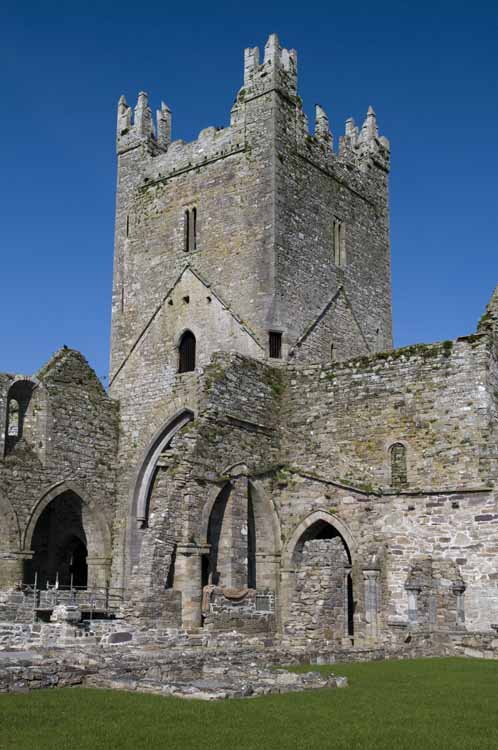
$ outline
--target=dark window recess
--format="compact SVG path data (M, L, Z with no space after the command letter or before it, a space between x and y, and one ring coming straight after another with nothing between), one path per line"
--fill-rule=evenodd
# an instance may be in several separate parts
M334 219L333 224L333 239L334 261L337 266L342 268L346 266L346 253L345 230L345 226L343 222L338 219Z
M196 340L194 334L190 331L186 331L181 338L179 346L179 367L178 369L179 373L189 372L195 370L196 356Z
M190 213L187 209L184 214L184 248L185 252L188 252L190 248Z
M391 485L394 487L401 487L407 484L407 464L406 449L404 445L400 443L397 443L392 445L390 449L391 465Z
M185 252L191 252L197 250L197 209L195 208L185 210L184 217L184 248Z
M191 212L191 241L192 245L191 249L196 251L197 247L197 209L194 207Z
M269 354L270 358L276 358L280 359L282 356L282 333L278 332L270 331L269 334Z

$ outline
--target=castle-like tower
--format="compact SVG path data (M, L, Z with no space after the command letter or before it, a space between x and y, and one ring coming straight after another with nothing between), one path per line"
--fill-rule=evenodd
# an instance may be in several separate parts
M314 133L310 134L297 90L296 53L282 49L272 34L260 63L258 49L245 50L244 83L232 108L229 128L203 130L194 143L171 141L171 113L163 103L154 126L146 95L141 92L134 114L122 97L118 110L118 175L110 382L107 394L80 353L63 347L34 376L0 373L0 510L0 620L31 621L37 606L44 617L50 609L53 582L79 590L103 597L108 615L110 591L116 598L111 610L126 619L127 627L182 628L278 635L300 648L376 647L399 653L442 653L466 627L478 631L476 644L498 619L496 552L497 496L498 291L493 295L475 334L444 342L392 350L388 202L389 144L379 133L371 107L360 130L349 119L336 151L325 111L317 105Z
M257 48L245 50L244 80L231 111L230 127L204 129L196 142L171 141L171 112L162 103L155 128L146 93L140 92L134 114L122 96L119 103L117 130L118 176L110 381L112 395L119 396L134 383L156 377L171 382L178 372L181 336L188 329L195 338L197 367L207 363L213 351L234 350L257 358L301 362L338 360L392 348L388 196L389 144L379 136L374 111L370 108L360 131L350 118L336 154L326 112L317 104L314 132L310 133L297 88L297 55L281 47L274 33L266 44L262 62ZM138 373L133 360L141 362Z

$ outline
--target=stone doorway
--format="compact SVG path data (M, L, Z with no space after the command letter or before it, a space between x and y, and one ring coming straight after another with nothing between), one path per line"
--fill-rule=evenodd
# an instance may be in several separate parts
M286 633L295 637L321 641L326 640L342 643L344 639L351 641L354 635L354 602L351 569L351 555L347 544L334 526L323 519L319 519L305 530L297 541L292 558L292 579L285 629Z

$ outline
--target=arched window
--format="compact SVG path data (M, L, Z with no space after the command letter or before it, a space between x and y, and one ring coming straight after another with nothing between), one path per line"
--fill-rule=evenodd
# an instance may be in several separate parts
M394 487L401 487L407 484L407 466L406 449L404 445L400 443L394 443L390 449L391 471L391 485Z
M196 362L196 340L194 334L190 331L187 330L181 337L179 347L179 363L178 372L181 373L187 372L195 370Z
M7 418L5 436L5 454L7 455L13 451L16 445L23 437L29 441L30 425L30 420L27 416L28 409L34 388L34 383L24 380L19 380L13 384L9 390L7 397Z

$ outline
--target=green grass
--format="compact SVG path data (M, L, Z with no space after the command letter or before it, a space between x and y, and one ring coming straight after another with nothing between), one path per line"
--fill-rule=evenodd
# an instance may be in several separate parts
M120 692L78 689L36 691L30 694L0 696L0 750L114 750L154 750L158 749L207 750L296 750L328 748L335 750L353 749L482 750L498 748L498 662L460 659L427 660L338 665L317 669L348 675L351 687L341 690L325 690L260 698L209 703Z

